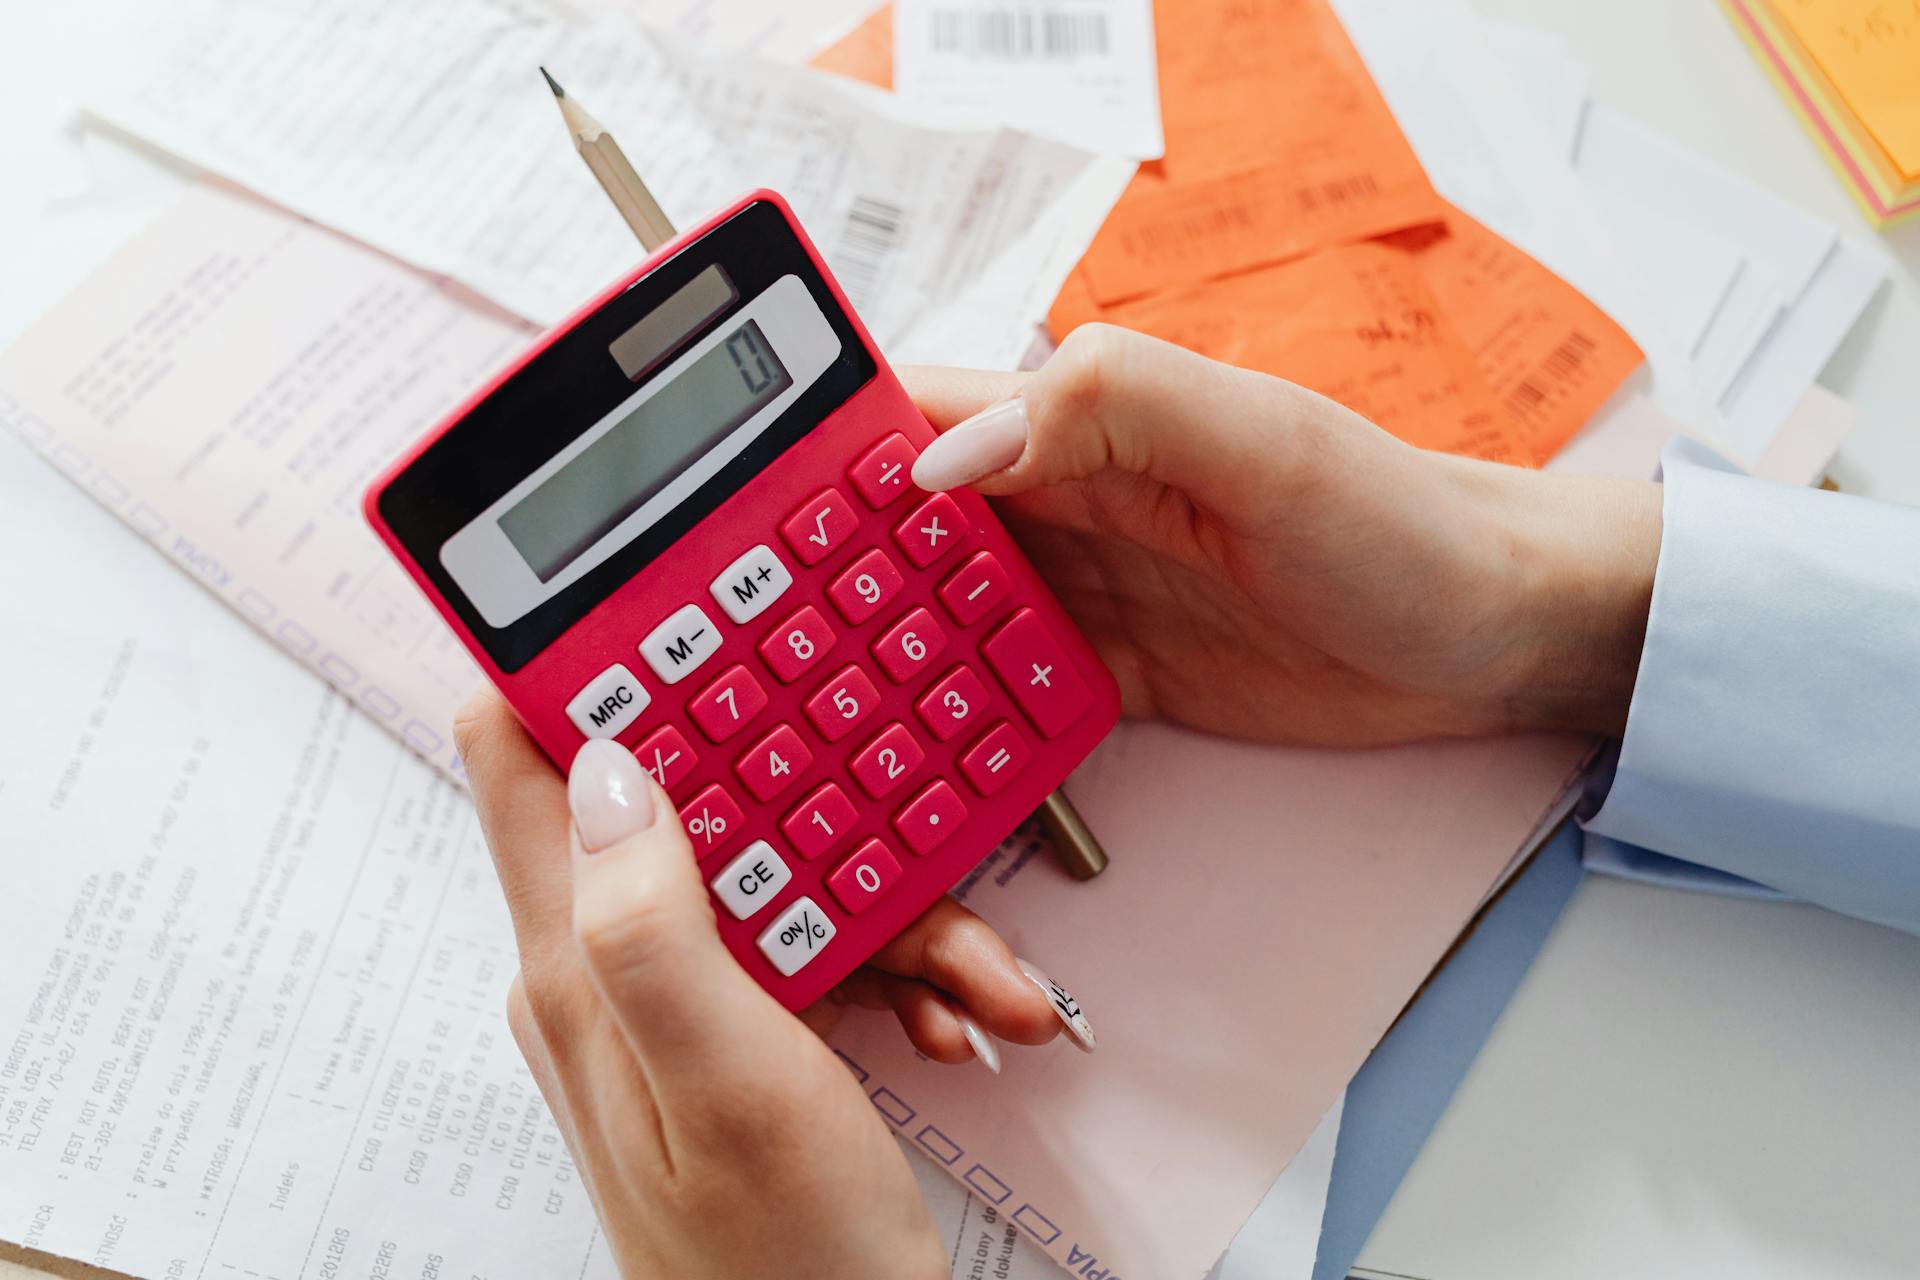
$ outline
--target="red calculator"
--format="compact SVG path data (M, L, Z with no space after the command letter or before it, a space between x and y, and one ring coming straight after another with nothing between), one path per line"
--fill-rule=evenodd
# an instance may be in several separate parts
M1036 808L1117 722L1117 685L984 502L970 491L931 495L912 487L911 464L932 435L783 199L761 190L675 238L550 334L374 481L364 500L368 518L554 762L564 768L588 738L611 738L632 749L680 810L732 955L789 1009L809 1005L925 910Z

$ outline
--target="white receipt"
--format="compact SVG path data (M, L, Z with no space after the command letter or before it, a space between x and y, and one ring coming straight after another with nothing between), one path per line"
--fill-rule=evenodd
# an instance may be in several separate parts
M1151 0L894 0L894 89L902 98L955 116L1011 126L1091 151L1114 153L1146 161L1164 154Z
M878 89L803 69L711 55L627 20L542 20L450 0L396 6L381 0L192 0L143 17L87 100L96 113L153 143L416 265L457 279L519 314L542 324L557 322L640 258L641 250L573 150L536 69L546 65L612 129L673 220L688 226L752 188L770 186L788 198L889 357L1013 367L1064 279L1131 174L1131 163L1006 130L955 132L914 123L912 111Z

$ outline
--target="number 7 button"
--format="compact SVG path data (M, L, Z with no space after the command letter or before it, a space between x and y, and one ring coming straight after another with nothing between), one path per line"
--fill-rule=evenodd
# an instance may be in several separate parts
M1044 737L1054 738L1078 719L1091 702L1090 692L1060 645L1033 609L1021 610L980 644L982 654Z

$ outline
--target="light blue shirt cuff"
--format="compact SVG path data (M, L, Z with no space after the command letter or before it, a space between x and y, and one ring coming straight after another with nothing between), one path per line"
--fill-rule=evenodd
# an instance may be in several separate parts
M1920 510L1765 483L1734 474L1705 450L1681 440L1666 455L1663 535L1645 647L1612 783L1589 818L1590 857L1640 879L1669 879L1676 868L1646 855L1663 855L1734 878L1715 887L1772 890L1912 932L1920 932Z

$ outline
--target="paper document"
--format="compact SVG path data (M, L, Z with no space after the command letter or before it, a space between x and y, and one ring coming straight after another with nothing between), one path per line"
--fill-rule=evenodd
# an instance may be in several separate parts
M1124 722L1066 785L1114 860L1094 882L1073 881L1032 841L997 851L953 891L1084 1004L1101 1040L1091 1059L1065 1043L1003 1050L1003 1074L947 1071L918 1057L882 1019L848 1019L832 1037L889 1123L1073 1272L1155 1277L1204 1276L1470 916L1571 786L1591 747L1585 739L1539 736L1364 751L1287 750L1203 737L1164 724Z
M359 498L376 471L530 341L533 329L456 289L239 193L203 185L0 356L0 419L200 583L444 771L458 771L449 732L453 711L482 679L453 635L365 525Z
M893 88L904 99L951 116L1015 127L1090 151L1115 153L1141 160L1158 159L1163 151L1152 0L898 0L893 10Z
M799 68L712 56L625 19L531 21L519 11L447 0L395 6L379 0L192 0L141 16L87 100L100 116L158 145L419 267L456 278L518 314L542 324L557 322L639 259L641 250L573 150L535 68L548 65L616 134L672 219L686 227L753 187L773 187L789 199L889 357L1013 367L1056 289L1131 172L1131 164L1009 131L958 132L910 123L911 112L885 94Z

